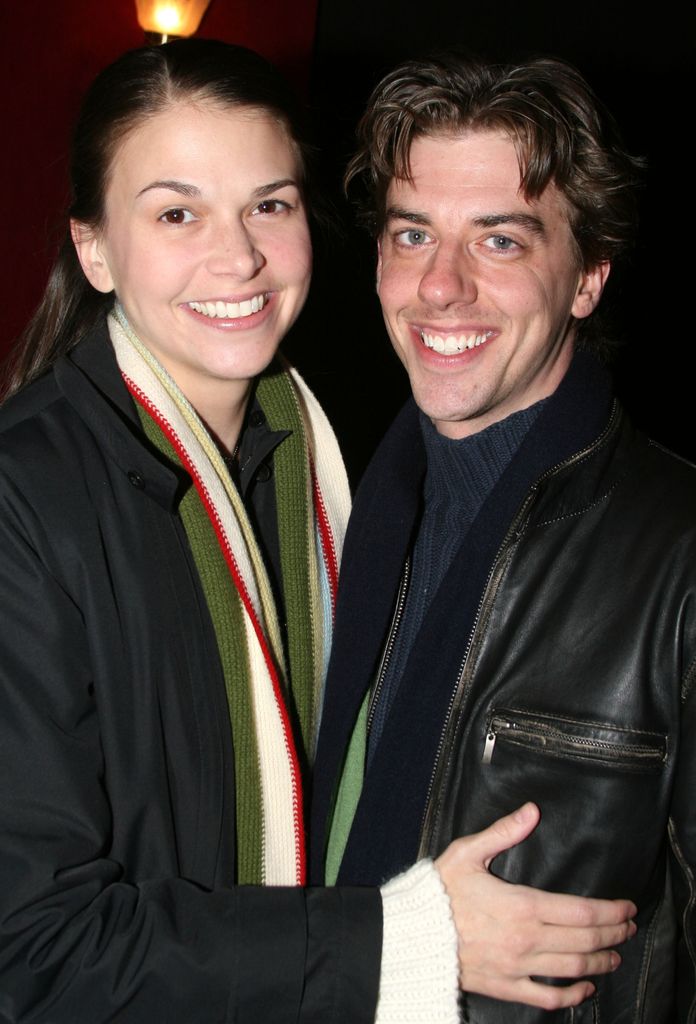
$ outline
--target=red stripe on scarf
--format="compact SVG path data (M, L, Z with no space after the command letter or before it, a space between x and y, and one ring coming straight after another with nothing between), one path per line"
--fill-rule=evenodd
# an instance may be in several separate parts
M323 498L312 463L311 471L315 509L317 517L320 539L329 583L332 613L335 614L338 580L338 564L335 545Z

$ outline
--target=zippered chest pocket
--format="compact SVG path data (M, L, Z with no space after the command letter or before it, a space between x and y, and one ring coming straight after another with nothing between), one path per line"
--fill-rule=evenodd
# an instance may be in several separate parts
M517 709L495 708L489 715L482 759L484 765L492 764L497 744L514 745L552 757L592 762L631 772L650 773L660 771L667 757L667 738L662 734L644 731L631 730L583 719L574 719Z

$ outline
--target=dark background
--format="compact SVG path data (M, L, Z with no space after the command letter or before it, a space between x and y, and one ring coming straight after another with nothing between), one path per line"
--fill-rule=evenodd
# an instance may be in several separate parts
M615 369L618 391L637 423L659 440L688 457L696 459L696 435L691 425L693 406L691 279L692 102L693 26L673 0L654 7L649 17L640 17L634 3L593 1L571 6L551 1L470 5L452 0L424 0L419 7L394 0L350 0L249 0L213 0L198 34L252 46L277 63L309 100L324 161L327 187L344 221L343 235L319 246L312 298L287 348L321 398L336 425L354 479L407 391L407 381L385 337L374 291L373 244L352 226L351 214L341 199L338 182L352 145L353 126L373 85L396 61L452 44L496 60L518 60L542 54L564 57L580 69L615 114L631 150L648 158L649 169L640 240L628 274L611 282L614 331L624 342ZM0 64L5 144L0 183L4 200L1 288L5 318L0 350L6 349L22 328L39 297L56 241L57 216L65 201L65 144L79 99L95 72L124 50L142 43L133 0L96 4L83 0L63 0L59 5L27 0L0 12L3 58Z

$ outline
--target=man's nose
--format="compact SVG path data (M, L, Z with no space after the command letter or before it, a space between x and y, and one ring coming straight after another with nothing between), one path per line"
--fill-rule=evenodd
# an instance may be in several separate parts
M466 252L456 245L445 245L441 244L433 253L421 279L418 291L421 302L438 309L443 309L457 303L471 304L477 300L478 291L472 261Z
M207 261L207 265L210 272L217 275L228 275L242 281L251 280L265 263L265 258L257 246L253 237L243 222L221 224L214 232Z

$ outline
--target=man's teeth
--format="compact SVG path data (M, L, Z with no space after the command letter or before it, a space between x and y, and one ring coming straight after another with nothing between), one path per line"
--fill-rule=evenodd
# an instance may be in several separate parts
M439 353L446 354L453 354L477 347L484 343L492 335L493 331L488 331L481 334L475 334L449 335L445 337L421 332L421 338L425 346Z
M210 318L223 318L234 319L247 317L262 310L265 304L265 294L261 294L238 303L218 301L194 302L187 303L191 309Z

